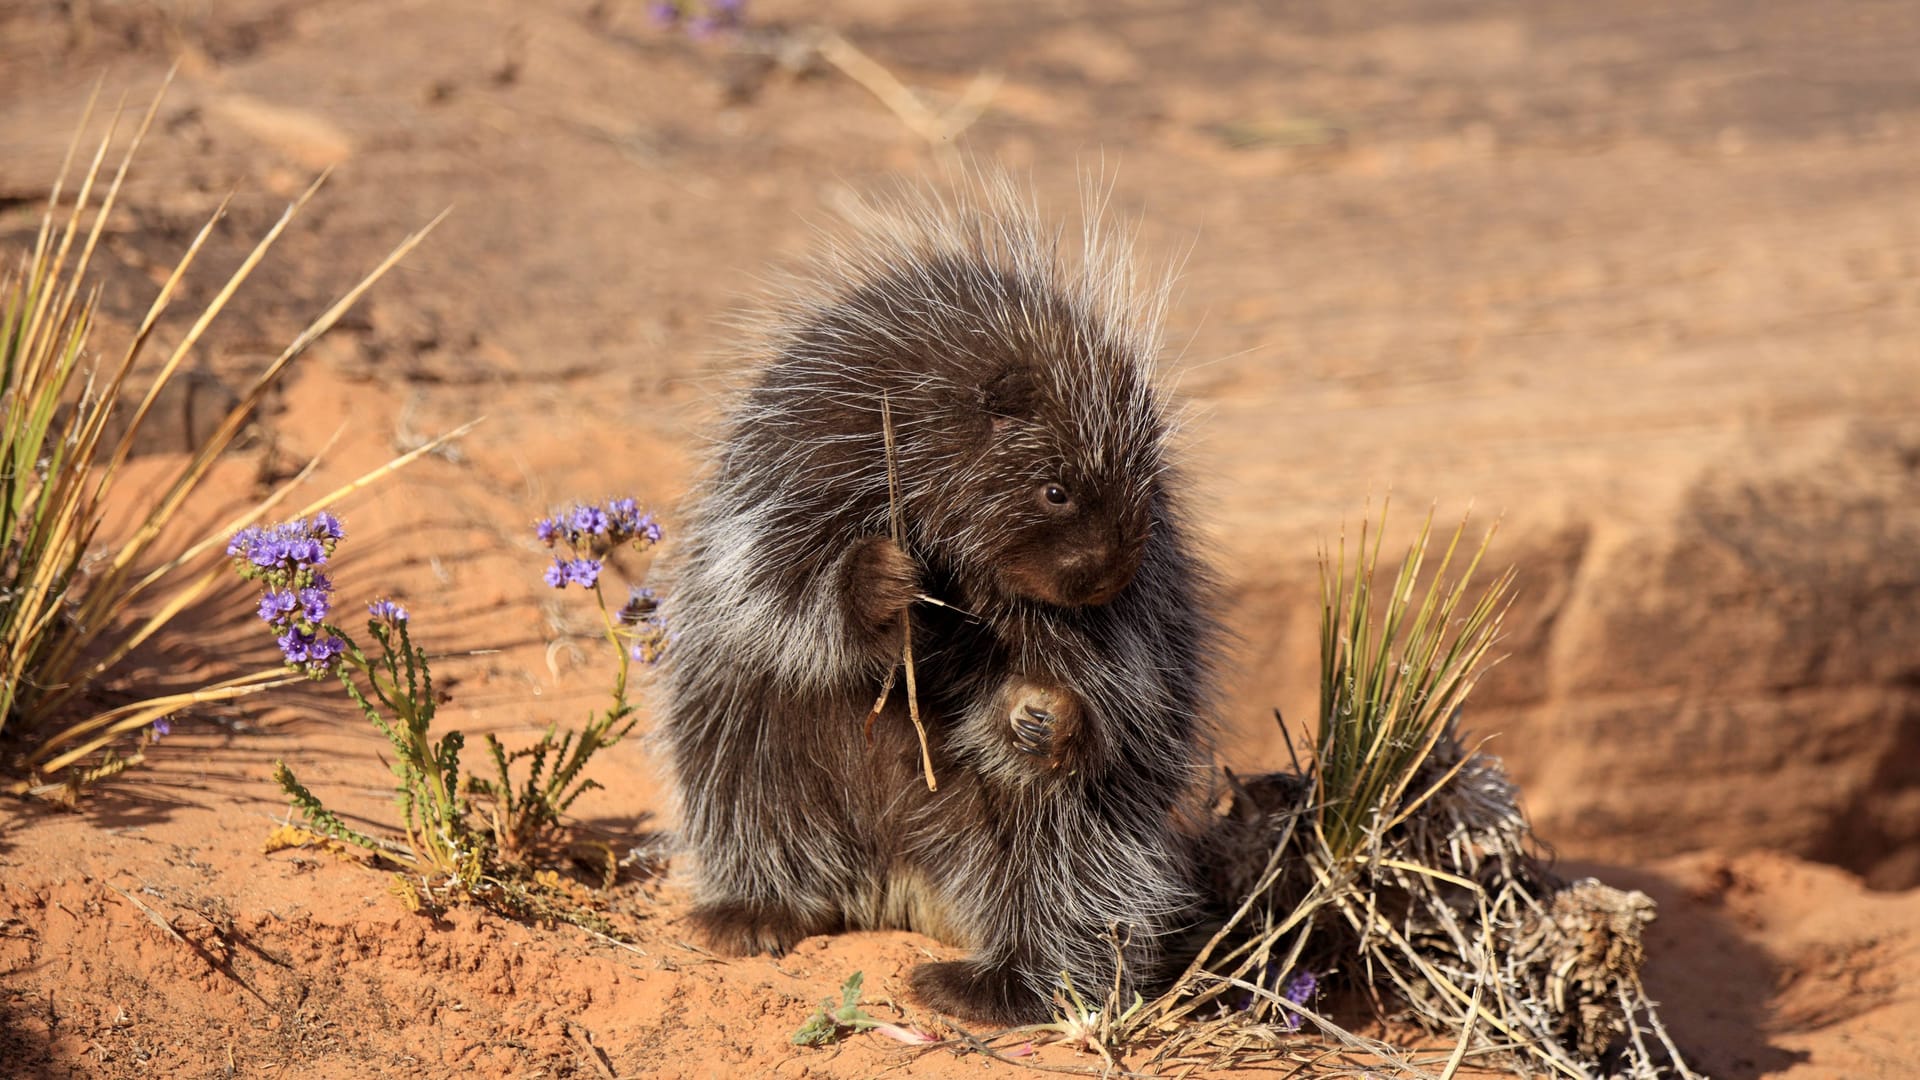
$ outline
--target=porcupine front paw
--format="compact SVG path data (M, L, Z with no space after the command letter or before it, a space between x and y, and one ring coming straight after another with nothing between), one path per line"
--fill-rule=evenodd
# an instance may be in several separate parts
M1069 692L1021 680L1009 688L1007 717L1014 748L1027 755L1041 759L1051 768L1057 768L1067 760L1073 738L1079 727L1080 707L1076 697Z
M723 901L698 905L687 915L697 937L717 954L743 956L765 953L783 955L804 938L833 931L838 928L831 919L808 918L783 907L736 901Z
M907 553L888 536L872 536L859 541L847 555L843 582L845 606L857 631L871 637L877 637L895 631L898 615L906 610L920 590L918 567Z
M1050 1015L1048 1003L1030 989L1016 971L1009 967L987 965L973 960L922 963L909 972L909 984L915 996L926 1006L936 1011L986 1024L1004 1027L1044 1022Z

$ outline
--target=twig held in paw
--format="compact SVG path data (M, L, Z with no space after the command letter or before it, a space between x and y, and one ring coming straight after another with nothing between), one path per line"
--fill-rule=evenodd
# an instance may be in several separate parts
M925 781L929 791L937 791L937 782L933 770L926 732L918 707L916 671L912 650L912 629L909 611L903 609L900 614L902 633L902 665L905 669L908 708L920 745ZM895 438L888 395L883 390L881 404L881 415L888 483L891 533L894 542L903 552L905 548L904 517L900 495ZM873 721L883 706L893 684L893 672L890 671L875 709L868 722L869 737Z

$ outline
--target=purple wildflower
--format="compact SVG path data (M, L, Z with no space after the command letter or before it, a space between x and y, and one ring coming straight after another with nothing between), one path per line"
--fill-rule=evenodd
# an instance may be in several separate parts
M408 621L408 612L401 606L390 599L384 598L373 602L368 605L369 614L374 619L386 622L390 624Z
M169 719L163 718L153 722L150 729L153 736L156 740L170 735L172 729Z
M260 582L265 589L256 611L275 633L277 643L288 665L305 668L307 675L317 677L336 668L336 660L346 651L346 643L322 626L332 607L333 582L318 568L327 563L337 542L345 535L339 518L323 511L308 519L299 519L270 526L251 526L236 533L227 549L242 577Z
M612 530L619 534L630 535L638 531L642 518L636 500L629 498L609 500L606 509Z
M623 625L636 626L647 620L657 611L659 604L653 590L645 587L632 587L627 601L618 614L618 621Z
M276 639L276 643L281 650L287 663L292 664L303 664L309 659L312 640L310 636L297 630L289 630Z
M261 597L258 613L261 620L270 624L280 624L298 605L297 599L291 591L269 591Z
M301 589L298 593L303 616L307 622L317 624L323 621L329 612L331 605L331 597L326 590L316 587Z
M342 639L329 635L322 635L312 642L308 650L308 659L310 667L314 665L323 665L342 654L345 649L345 643Z
M230 557L246 560L255 570L249 577L271 576L276 572L297 572L306 567L317 566L326 563L334 544L345 534L341 524L334 516L323 512L310 520L297 520L269 527L250 526L235 534L226 549Z
M595 586L603 565L600 560L588 558L576 558L566 567L566 577L568 582L580 585L585 588L591 588Z
M1287 1001L1297 1006L1302 1005L1313 995L1317 987L1317 977L1313 972L1304 970L1285 983L1280 995ZM1289 1031L1297 1030L1300 1025L1300 1016L1292 1011L1286 1011L1283 1017L1283 1022Z
M663 532L651 515L641 510L637 500L623 497L607 499L602 505L578 503L536 521L534 534L551 548L564 540L566 551L554 555L552 564L545 569L543 579L550 588L563 588L571 584L594 589L604 568L602 556L612 548L630 542L642 547L658 541Z
M344 653L346 645L342 639L323 632L317 635L293 628L279 637L277 642L288 665L304 667L310 676L319 676L331 670L336 659Z

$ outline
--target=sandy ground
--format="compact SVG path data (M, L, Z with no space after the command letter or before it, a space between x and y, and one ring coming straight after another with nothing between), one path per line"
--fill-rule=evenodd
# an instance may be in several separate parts
M1046 204L1071 208L1079 175L1103 170L1150 257L1184 266L1168 337L1194 417L1191 456L1236 635L1223 757L1244 769L1287 760L1268 709L1307 718L1314 702L1314 552L1390 488L1401 534L1424 506L1503 519L1496 555L1519 566L1523 590L1507 652L1469 720L1513 766L1541 832L1568 864L1658 899L1648 983L1683 1046L1713 1077L1910 1077L1920 1043L1920 361L1919 12L1905 4L1480 4L862 3L756 5L762 27L830 24L943 108L989 68L1003 78L958 152L1029 174ZM441 663L444 723L522 743L599 705L610 673L586 611L542 587L530 520L568 499L631 493L671 517L739 309L766 268L801 252L844 199L948 160L847 77L768 71L728 42L693 43L651 27L641 4L491 0L26 3L0 7L0 249L20 250L93 80L142 101L174 59L182 68L105 247L108 328L137 319L165 267L224 195L238 193L188 299L202 299L313 174L333 166L330 182L210 336L140 462L160 477L240 382L408 230L453 206L442 228L299 366L212 490L206 524L329 445L314 492L477 416L474 434L349 505L337 576L346 597L397 594ZM281 757L330 803L370 824L391 820L377 737L328 694L306 693L182 721L143 769L68 815L0 804L0 1073L31 1076L867 1076L902 1064L896 1046L867 1035L833 1051L796 1051L787 1036L855 969L877 1011L912 1017L903 971L940 945L902 933L811 940L786 958L717 962L687 948L672 878L621 886L638 951L464 912L438 925L404 914L366 869L259 845L284 806L266 777ZM238 586L194 608L129 676L136 689L273 658ZM656 765L635 740L608 752L580 817L624 848L669 829ZM975 1075L982 1062L941 1053L912 1063L913 1075Z

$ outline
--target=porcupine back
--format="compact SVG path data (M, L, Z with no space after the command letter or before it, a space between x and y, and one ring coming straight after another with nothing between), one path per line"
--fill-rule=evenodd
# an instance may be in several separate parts
M904 857L923 875L980 882L1039 876L1046 897L935 919L972 945L1003 938L1060 939L1055 953L1023 962L1037 994L1065 968L1088 980L1111 970L1111 946L1087 928L1125 922L1148 942L1179 919L1187 901L1173 819L1210 753L1211 589L1180 516L1181 481L1166 459L1170 427L1152 370L1165 287L1141 288L1124 244L1091 213L1075 259L1006 182L988 182L986 195L871 206L775 303L755 360L682 524L668 614L679 638L667 671L664 734L674 761L684 838L700 860L699 894L762 897L819 912L818 925L867 925L899 922L882 878ZM883 400L892 412L908 549L927 592L963 611L915 606L916 645L941 794L917 789L905 725L883 716L881 753L862 746L860 725L893 657L855 648L836 562L854 544L889 531L887 463L880 421ZM1086 607L1043 603L1008 586L1009 569L1032 560L1031 483L1070 474L1108 546L1133 551L1139 568L1117 595ZM1049 773L1005 751L1003 718L990 715L995 689L1007 679L1038 675L1068 685L1088 703L1075 768Z

